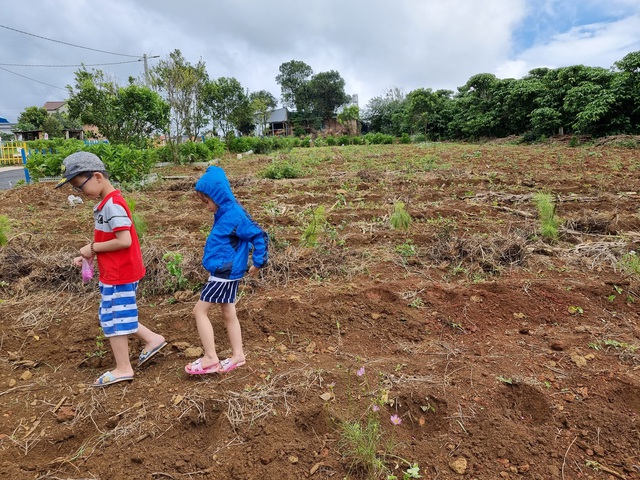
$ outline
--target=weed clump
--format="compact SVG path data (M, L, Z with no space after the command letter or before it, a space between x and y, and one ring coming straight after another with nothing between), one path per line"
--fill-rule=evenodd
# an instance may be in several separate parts
M316 247L318 244L318 236L321 230L325 229L327 225L324 206L319 206L309 212L311 217L308 224L303 233L302 238L302 245L306 247Z
M281 161L283 160L273 162L263 170L261 174L262 178L275 179L273 180L284 179L290 179L302 176L302 172L299 166L289 161Z
M5 246L8 241L8 237L10 229L9 220L6 215L0 215L0 246Z
M390 223L392 228L400 230L408 230L412 221L410 214L406 211L404 202L394 202L394 210L390 218Z
M552 241L557 240L559 235L558 229L560 221L555 213L556 207L553 197L551 194L539 192L533 196L541 223L541 234L543 238Z

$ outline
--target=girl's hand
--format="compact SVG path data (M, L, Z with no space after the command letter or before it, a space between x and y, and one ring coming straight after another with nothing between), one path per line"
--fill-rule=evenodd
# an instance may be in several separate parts
M256 267L253 265L251 265L248 271L248 276L253 277L257 275L260 270L260 269Z
M80 257L76 257L73 259L73 263L76 267L80 268L82 265L82 261L84 257L82 256L78 256Z

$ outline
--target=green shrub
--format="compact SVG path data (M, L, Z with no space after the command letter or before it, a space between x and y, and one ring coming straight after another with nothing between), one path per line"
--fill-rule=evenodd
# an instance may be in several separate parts
M267 154L274 150L274 142L272 138L268 137L260 138L256 141L253 149L254 153L259 154Z
M296 164L289 161L272 161L272 163L263 170L260 175L264 178L274 179L297 178L301 176L302 174L300 167Z
M402 144L407 144L411 143L411 138L408 133L402 133L402 134L399 141Z
M353 142L350 136L346 135L344 135L337 138L337 144L342 146L347 145L351 145Z
M319 137L312 141L314 142L309 144L311 145L309 146L320 147L324 147L328 145L327 141L326 139L322 137Z
M27 149L31 151L27 159L27 168L32 179L36 181L43 177L54 177L60 175L60 169L63 159L67 156L78 151L87 149L83 141L77 140L60 141L59 139L48 141L38 141L28 142ZM36 151L37 145L43 145L43 142L51 142L51 145L55 145L55 149L51 147L51 154L49 148L43 149L47 152L42 154L42 149Z
M205 139L204 143L211 153L214 158L219 158L223 156L226 151L226 144L217 137L211 137Z
M427 139L425 134L417 134L413 136L412 141L414 143L422 143L426 142Z
M89 145L85 150L95 154L104 162L111 179L117 182L134 182L142 180L150 171L155 162L153 151L148 149L140 150L121 145L117 145L104 143Z
M157 162L162 162L169 163L173 162L173 154L170 145L163 145L165 146L158 147L152 150L152 155L156 163Z
M235 153L241 153L246 152L251 149L250 145L248 141L248 137L235 137L230 141L228 145L229 147L229 151Z
M351 137L352 143L354 145L364 145L365 143L365 138L362 136L353 136L355 137Z
M393 144L395 140L394 136L383 134L378 132L376 133L369 133L365 135L365 144Z
M236 137L232 139L229 143L229 151L235 153L244 153L249 151L253 151L255 152L257 144L259 143L261 139L256 137L250 137L246 136L244 137Z
M189 141L178 145L178 155L180 164L192 163L196 162L212 160L212 154L206 145L207 144Z
M31 176L35 181L48 176L54 177L60 175L62 162L66 156L81 150L88 151L97 155L104 162L111 179L116 182L134 182L143 179L150 171L158 155L152 150L140 150L131 148L127 146L104 143L85 145L84 142L74 140L61 143L57 148L56 152L51 154L33 153L28 156L27 167Z
M329 146L336 146L338 143L336 138L332 136L327 136L326 138L325 136L326 144Z

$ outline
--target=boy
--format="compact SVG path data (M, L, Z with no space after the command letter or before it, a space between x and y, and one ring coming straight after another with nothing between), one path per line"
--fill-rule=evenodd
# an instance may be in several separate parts
M236 314L235 301L238 285L245 272L250 276L255 276L267 261L268 236L253 220L235 198L224 171L219 167L211 166L197 182L195 186L196 194L208 210L214 214L214 223L205 245L202 263L210 275L193 310L198 332L203 346L204 353L203 357L185 366L185 371L191 375L198 375L214 373L226 373L246 364L242 341L241 328ZM208 317L208 312L213 304L219 304L231 346L232 356L221 361L217 356L212 325ZM249 251L253 245L253 265L247 270Z
M92 263L95 256L98 264L101 299L99 318L103 333L110 343L116 363L116 368L103 374L93 383L93 387L102 387L120 382L133 380L133 369L129 359L128 334L134 334L144 342L144 348L139 357L138 366L144 364L167 344L164 337L152 331L138 322L136 295L138 283L145 273L139 241L128 206L121 193L111 183L104 164L95 154L82 151L67 156L63 161L62 168L63 179L54 188L69 183L76 192L82 193L88 198L101 200L94 208L94 241L82 247L73 261L76 266L81 267L83 258Z

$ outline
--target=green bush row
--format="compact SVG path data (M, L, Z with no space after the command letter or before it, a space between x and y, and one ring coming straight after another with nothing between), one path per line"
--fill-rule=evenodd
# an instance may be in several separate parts
M53 153L44 154L40 152L32 153L28 156L27 167L31 176L36 182L44 177L55 177L60 175L62 162L65 157L78 151L86 151L96 154L104 162L111 179L117 182L133 182L141 180L148 173L156 162L155 150L140 150L121 145L116 145L105 143L86 145L81 141L67 141L58 145Z

